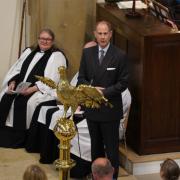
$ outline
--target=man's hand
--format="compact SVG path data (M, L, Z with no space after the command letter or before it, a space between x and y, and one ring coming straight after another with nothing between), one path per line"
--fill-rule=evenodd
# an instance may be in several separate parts
M96 87L98 86L94 87L103 95L103 94L102 90L106 89L102 87Z

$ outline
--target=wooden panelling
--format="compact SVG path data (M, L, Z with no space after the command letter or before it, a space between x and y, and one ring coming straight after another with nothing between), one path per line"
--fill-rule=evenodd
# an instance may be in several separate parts
M125 10L121 10L115 7L109 7L102 3L103 4L97 4L97 20L107 20L111 22L114 30L114 38L113 40L114 44L123 49L127 54L129 58L129 71L130 73L129 86L132 96L132 106L129 119L127 133L128 145L132 147L138 154L146 154L180 151L180 78L179 74L180 62L180 34L177 32L173 32L171 28L162 23L150 15L142 16L140 19L128 19L125 15ZM147 16L151 21L151 26L147 25ZM143 10L139 13L145 13Z

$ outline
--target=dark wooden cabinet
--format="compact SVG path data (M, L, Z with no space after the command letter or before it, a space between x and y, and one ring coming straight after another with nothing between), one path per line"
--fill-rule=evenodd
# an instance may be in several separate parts
M141 13L145 15L138 19L128 19L125 15L125 10L121 10L116 7L106 6L103 4L97 4L97 20L107 20L111 22L114 30L113 43L123 49L127 54L129 58L129 71L130 73L129 86L132 96L132 105L128 124L127 135L128 145L139 154L147 154L180 151L180 33L174 31L168 26L162 23L154 17L141 10Z

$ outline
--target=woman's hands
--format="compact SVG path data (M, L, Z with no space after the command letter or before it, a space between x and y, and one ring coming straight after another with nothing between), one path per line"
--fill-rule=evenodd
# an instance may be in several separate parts
M39 90L37 86L36 85L31 87L30 87L22 89L21 91L20 89L20 94L26 96L38 91Z
M33 93L38 91L39 90L37 86L35 84L35 86L23 88L17 92L19 93L17 94L25 95L23 96L27 96ZM14 92L12 91L15 91L16 82L15 81L11 81L9 84L7 92L9 94L13 94Z
M11 92L15 90L16 82L15 81L11 81L9 84L7 92L8 94L12 94L14 92Z

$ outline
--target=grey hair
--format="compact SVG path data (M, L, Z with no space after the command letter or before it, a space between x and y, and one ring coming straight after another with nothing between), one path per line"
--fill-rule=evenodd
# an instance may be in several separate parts
M55 35L53 31L49 28L43 28L43 30L42 28L39 34L39 35L43 32L44 32L48 33L51 37L54 42L55 36Z
M95 162L96 163L92 163L92 168L91 166L92 173L96 174L100 177L104 177L104 176L108 175L113 172L113 168L109 160L107 159L106 159L104 164L99 164Z

